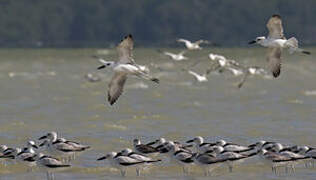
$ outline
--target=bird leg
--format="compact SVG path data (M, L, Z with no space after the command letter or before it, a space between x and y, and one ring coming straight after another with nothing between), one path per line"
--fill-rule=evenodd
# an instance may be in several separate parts
M124 178L126 175L126 171L122 169L121 170L121 174Z
M140 176L140 170L137 166L136 171L137 176Z

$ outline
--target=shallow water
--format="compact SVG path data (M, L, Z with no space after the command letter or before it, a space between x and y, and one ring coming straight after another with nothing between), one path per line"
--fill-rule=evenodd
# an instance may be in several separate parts
M193 77L180 70L198 60L203 61L193 69L200 73L204 72L209 62L207 56L210 52L222 54L243 63L262 66L266 65L264 48L227 49L208 49L186 53L190 60L186 62L173 62L154 49L135 49L134 56L139 64L157 64L161 70L149 66L153 73L161 79L160 85L130 77L127 82L125 92L112 108L105 100L108 82L112 75L110 71L97 72L98 62L89 56L98 53L106 52L105 59L115 60L116 54L114 50L102 51L95 49L0 49L0 56L0 108L0 143L12 146L23 146L28 139L36 139L48 131L57 131L63 136L92 146L92 149L82 154L72 163L74 167L55 173L55 179L122 179L116 171L103 162L95 162L96 158L109 151L117 151L127 146L131 147L131 140L137 137L147 142L162 136L171 139L183 141L198 135L206 137L209 141L222 138L228 141L244 144L248 144L264 139L279 141L283 143L316 145L316 118L316 60L313 55L309 56L298 54L290 55L285 51L281 77L272 80L255 77L249 78L242 89L235 87L242 77L233 77L228 74L220 75L212 72L207 83L195 83ZM242 164L235 168L233 173L227 173L227 166L214 170L213 179L316 179L316 170L298 167L295 174L282 174L277 177L271 173L270 167L256 161L249 164ZM145 179L204 179L201 169L192 166L191 175L184 178L180 167L170 163L163 163L145 172ZM0 179L42 179L46 177L45 171L37 170L30 172L23 165L11 164L7 166L0 165ZM93 73L101 78L101 82L90 83L83 77L87 73ZM128 171L128 178L136 178L133 168ZM316 52L316 48L308 48L311 52ZM175 53L181 49L168 49Z

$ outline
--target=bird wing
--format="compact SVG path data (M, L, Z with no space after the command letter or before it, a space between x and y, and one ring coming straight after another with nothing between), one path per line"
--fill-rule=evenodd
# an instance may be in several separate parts
M125 73L120 73L116 72L112 78L109 84L108 95L108 102L112 105L114 104L122 93L123 92L123 88L127 78L127 74Z
M199 44L204 43L208 44L210 42L206 40L197 40L199 41L195 41L194 44Z
M168 56L173 57L175 54L168 52L163 52L164 54Z
M178 42L191 43L189 40L183 39L181 38L177 40Z
M145 144L139 144L141 145L137 145L139 146L137 147L139 152L146 153L144 154L150 153L154 153L159 151L155 148L151 146L143 145Z
M247 77L248 79L249 73L250 72L246 71L241 81L242 82L239 82L237 86L239 87L237 88L241 88L246 81Z
M267 26L268 30L269 30L269 34L268 36L269 38L278 39L285 39L283 32L282 21L280 16L278 15L273 15L269 20L266 26Z
M185 50L183 52L182 50L179 54L179 55L183 55L188 51Z
M190 154L185 152L181 152L176 154L177 159L182 160L186 160L192 158L192 154Z
M269 48L268 51L267 59L269 68L275 78L279 76L281 72L281 55L282 49L278 47L276 48Z
M196 80L197 80L201 79L201 75L198 74L190 70L189 69L188 73L194 76Z
M125 64L129 63L133 64L135 63L132 57L132 52L134 44L133 39L131 34L128 34L130 35L124 37L124 38L117 47L117 50L119 58L119 62Z

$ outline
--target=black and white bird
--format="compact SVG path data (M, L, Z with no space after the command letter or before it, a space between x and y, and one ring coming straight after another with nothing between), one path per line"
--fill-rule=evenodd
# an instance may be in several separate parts
M72 156L76 155L73 153L81 152L86 150L90 148L90 146L80 144L80 143L72 141L67 140L64 138L58 138L57 133L55 132L50 132L45 135L39 138L39 140L46 140L39 146L44 146L45 144L47 148L52 154L56 155L67 156Z
M168 143L169 144L167 140L164 138L160 138L152 142L147 144L148 145L152 145L157 144L157 146L155 148L161 153L167 153L169 151L167 147ZM172 141L175 145L176 146L177 146L182 150L186 151L190 153L192 153L192 150L188 148L192 147L192 145L188 145L182 144L181 143L176 141Z
M26 145L20 152L16 154L15 159L16 159L31 167L36 165L36 161L35 156L37 155L35 150L33 148L38 149L38 147L35 143L34 141L28 141Z
M207 153L203 153L203 154L198 153L194 155L194 163L199 166L203 169L204 173L205 176L209 176L214 169L220 167L225 160L217 158L216 155Z
M267 141L261 140L257 142L247 146L250 147L254 148L258 151L262 149L267 149L273 147L276 142L271 141Z
M194 163L194 155L196 155L182 150L171 141L168 141L168 143L167 147L169 151L168 152L169 155L171 160L182 166L184 175L185 174L189 174L189 170L188 165Z
M233 143L229 143L224 140L218 140L216 143L217 146L221 146L223 147L225 151L235 152L239 153L249 151L254 150L254 147L245 146Z
M293 159L287 156L281 155L281 154L269 151L268 151L264 148L262 148L258 153L260 158L262 159L264 163L270 166L271 166L272 170L276 175L277 173L277 168L280 167L285 167L287 170L288 165L293 161Z
M257 38L249 43L250 44L256 43L269 48L267 55L267 59L269 66L270 70L275 78L279 76L281 71L281 55L282 49L288 49L290 53L297 52L301 52L305 54L310 54L310 52L304 50L299 48L297 39L295 37L289 38L291 39L286 39L283 33L283 29L281 17L280 15L275 14L269 19L267 25L266 25L269 31L269 34L267 38L263 36Z
M108 67L109 67L114 70L114 74L109 84L108 95L108 102L112 105L115 103L123 92L123 89L128 76L129 75L134 75L143 79L149 80L159 84L159 80L149 75L149 71L147 67L136 64L132 56L132 52L134 44L133 40L132 35L128 34L130 35L124 37L124 38L117 47L118 55L119 60L115 62L113 61L106 61L102 59L98 60L103 64L97 68L102 69Z
M251 157L257 154L258 153L254 153L247 155L235 152L227 151L221 146L218 146L214 147L214 150L216 158L221 161L227 163L229 170L229 172L232 172L234 166L241 163L247 158Z
M128 148L126 148L122 150L121 153L122 156L127 156L131 158L135 159L139 161L143 161L147 162L144 164L140 164L140 167L136 167L136 170L137 176L140 176L140 172L143 166L141 165L148 165L152 163L159 162L162 160L158 159L156 160L144 155L140 154L136 152L133 152L132 149Z
M159 150L156 148L150 145L148 145L152 143L146 144L142 144L140 140L138 139L134 139L133 142L133 146L135 151L142 154L155 154L159 153Z
M71 166L70 164L66 164L64 163L60 160L51 156L45 155L41 153L38 153L35 157L36 163L39 168L47 170L46 171L48 180L49 179L54 179L54 176L53 171L55 171L59 169L63 169Z
M113 167L114 167L120 170L122 176L126 176L126 168L132 166L148 163L145 161L143 161L135 159L131 157L122 155L121 153L114 152L110 152L103 156L97 159L99 161L107 159Z
M200 136L198 136L192 139L187 141L186 143L194 143L195 147L197 151L197 152L202 154L209 151L213 151L215 146L216 146L216 143L208 143L204 142L204 138Z

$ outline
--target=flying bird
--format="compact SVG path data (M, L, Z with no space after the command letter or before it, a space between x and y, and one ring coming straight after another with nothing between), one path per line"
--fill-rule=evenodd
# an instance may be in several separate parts
M185 43L186 48L189 50L201 50L202 48L200 46L201 43L205 43L208 44L209 42L205 40L199 40L195 42L192 42L188 40L180 38L180 39L177 40L177 42L181 42Z
M295 37L289 38L291 39L286 39L283 33L283 30L281 17L282 16L274 14L268 21L267 26L269 33L267 38L263 36L258 37L254 40L249 42L249 44L253 44L256 43L269 48L268 51L267 56L268 66L270 70L275 78L279 76L281 72L281 57L282 49L288 49L290 53L291 54L295 52L300 52L306 54L311 54L311 53L302 49L298 47L298 41Z
M188 58L185 56L184 55L186 51L181 51L181 52L177 54L168 52L164 51L166 52L163 52L164 55L169 56L172 60L177 61L187 60Z
M134 46L133 38L131 34L128 35L124 37L124 38L117 47L118 54L119 60L115 62L113 61L106 61L103 59L99 59L99 61L103 64L97 68L102 69L108 67L112 68L114 72L114 74L109 84L108 95L108 102L112 105L115 103L123 92L123 89L128 76L129 75L134 75L143 79L149 80L155 82L155 83L159 83L159 79L153 77L149 75L149 71L147 67L136 64L132 56L133 44Z

